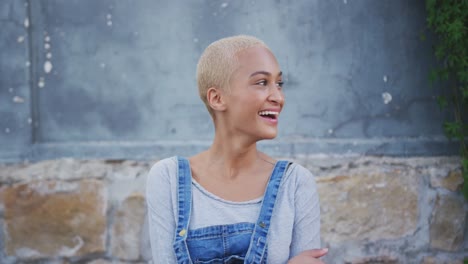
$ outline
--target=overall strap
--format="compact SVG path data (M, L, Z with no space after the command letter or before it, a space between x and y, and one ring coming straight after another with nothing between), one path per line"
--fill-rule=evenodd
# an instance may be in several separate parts
M252 235L249 248L245 258L244 264L259 264L265 254L266 248L267 236L270 225L274 207L279 187L283 176L287 168L290 163L287 161L278 161L276 164L269 181L262 203L261 210Z
M177 259L177 263L182 264L192 264L187 246L186 241L190 219L192 199L191 186L192 181L191 176L190 166L188 160L182 157L177 157L178 165L178 218L174 241L174 245L175 254Z

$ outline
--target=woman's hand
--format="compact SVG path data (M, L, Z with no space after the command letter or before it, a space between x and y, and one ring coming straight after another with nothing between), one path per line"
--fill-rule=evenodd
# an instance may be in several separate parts
M290 260L289 260L288 264L324 264L319 258L327 254L328 250L328 248L323 248L325 249L316 249L308 250L301 252L301 253Z

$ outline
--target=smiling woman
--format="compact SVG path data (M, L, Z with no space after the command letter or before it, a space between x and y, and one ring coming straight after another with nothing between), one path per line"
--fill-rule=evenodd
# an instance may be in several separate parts
M215 136L209 149L189 158L173 157L159 161L149 171L147 186L147 198L153 259L154 263L323 263L318 259L327 253L327 249L320 249L320 207L314 177L308 170L297 164L282 160L278 161L257 150L257 141L276 138L278 130L278 119L285 102L282 86L282 73L275 57L271 51L262 41L250 36L235 36L216 41L207 47L198 62L197 77L200 96L211 115L215 126Z

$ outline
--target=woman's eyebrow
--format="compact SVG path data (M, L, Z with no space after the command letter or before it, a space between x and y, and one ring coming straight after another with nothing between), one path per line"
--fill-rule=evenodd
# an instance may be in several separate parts
M265 71L257 71L253 73L249 76L252 77L256 75L261 74L269 76L273 75L269 72ZM282 76L282 72L280 71L278 75L278 77Z

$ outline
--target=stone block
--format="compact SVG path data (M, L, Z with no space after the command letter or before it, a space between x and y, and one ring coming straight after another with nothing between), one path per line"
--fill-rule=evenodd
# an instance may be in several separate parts
M439 258L433 257L424 257L423 262L422 260L421 264L463 264L463 260L459 259L444 260Z
M443 188L447 189L451 191L456 191L462 186L463 182L463 178L462 174L460 170L453 170L444 176L446 177L442 177L435 175L431 175L430 182L431 186L435 188Z
M320 194L322 218L321 216L322 234L324 241L333 243L345 241L360 241L365 240L374 241L382 239L395 239L412 233L416 230L418 215L418 191L419 179L413 170L389 170L379 173L371 173L381 171L377 168L369 168L369 172L361 171L355 174L336 176L321 177L317 179L319 195Z
M370 257L366 257L360 258L350 261L345 261L345 264L396 264L400 263L396 257L390 256L374 256Z
M432 248L450 251L455 251L459 249L463 242L463 234L465 226L467 213L464 207L464 201L456 197L440 195L440 193L436 199L430 223L430 246Z
M0 182L5 183L16 183L34 180L59 180L68 181L72 180L93 179L105 178L111 171L112 167L111 165L99 160L79 160L68 158L62 158L64 159L52 160L47 160L34 163L11 164L11 165L0 164Z
M7 255L13 255L22 259L57 257L64 257L83 256L88 254L105 252L107 193L102 182L95 180L84 180L79 182L49 181L37 181L15 185L4 190L3 195L5 210L5 248Z
M108 260L102 259L94 259L96 260L92 260L88 262L86 263L88 264L112 264L114 263Z
M112 256L125 260L138 260L140 257L140 249L142 232L145 220L146 212L146 205L144 196L138 193L128 196L122 203L115 216L115 221L112 228L111 239L111 244Z

